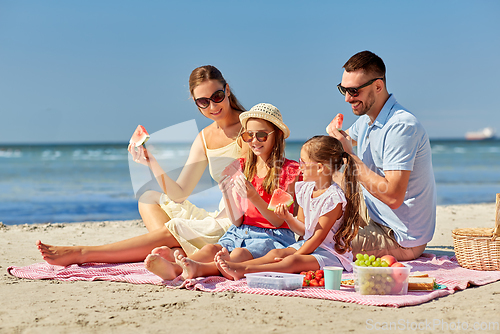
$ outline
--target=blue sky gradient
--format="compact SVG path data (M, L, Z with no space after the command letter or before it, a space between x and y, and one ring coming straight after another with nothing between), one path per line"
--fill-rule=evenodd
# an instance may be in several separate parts
M191 71L200 65L213 64L221 70L237 96L247 109L260 102L272 103L280 109L291 132L291 139L300 140L324 133L325 127L338 112L345 114L345 128L357 119L336 88L342 77L342 64L357 51L371 50L383 58L387 67L387 85L398 101L418 117L432 138L463 138L465 132L491 126L500 131L500 110L497 99L499 86L500 68L497 64L500 51L500 2L494 1L270 1L239 2L235 1L8 1L0 0L0 110L1 118L0 144L35 143L127 142L137 124L143 124L150 133L195 118L200 128L209 124L201 115L189 98L188 78Z

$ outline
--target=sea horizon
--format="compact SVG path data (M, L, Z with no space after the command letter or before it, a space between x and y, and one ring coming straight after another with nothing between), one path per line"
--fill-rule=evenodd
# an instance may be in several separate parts
M131 161L127 150L128 142L90 142L85 143L34 143L0 144L0 222L9 225L51 222L71 222L139 219L136 196L139 188L143 189L141 178L154 186L147 168L143 169L141 177L136 178L137 172L131 173L130 166L138 165ZM433 154L433 165L438 197L438 205L490 203L495 202L495 194L500 192L500 147L498 138L484 141L471 141L463 139L438 138L430 140ZM164 170L174 178L179 172L188 156L191 143L158 143L156 157L165 164ZM208 210L216 210L221 195L216 184L207 173L201 179L194 195L189 198L192 202ZM286 154L289 159L298 160L303 140L287 140Z

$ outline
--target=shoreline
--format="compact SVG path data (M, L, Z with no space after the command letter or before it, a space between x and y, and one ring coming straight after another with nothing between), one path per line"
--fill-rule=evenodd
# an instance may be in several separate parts
M428 322L442 325L498 322L500 282L471 288L419 305L400 308L376 307L327 300L257 295L230 292L218 293L207 293L199 291L174 290L159 286L98 281L92 282L68 282L20 279L9 275L6 270L10 266L24 266L42 261L34 242L39 239L46 243L60 245L96 245L117 241L148 232L140 220L119 221L9 225L0 225L0 267L3 273L0 279L0 293L3 297L0 302L0 333L70 333L74 332L85 333L112 332L129 333L149 333L183 331L194 331L198 333L228 333L239 327L241 333L302 333L311 329L328 333L334 330L364 332L373 329L375 325L394 322L401 326ZM428 245L425 252L449 256L454 255L451 231L456 228L471 227L493 227L495 203L438 206L436 230L432 241ZM443 331L441 327L434 328L425 332Z

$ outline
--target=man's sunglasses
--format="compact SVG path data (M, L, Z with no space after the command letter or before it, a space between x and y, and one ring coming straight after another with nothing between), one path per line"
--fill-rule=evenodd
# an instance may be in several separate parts
M254 135L258 142L266 142L268 138L268 134L269 135L275 131L272 131L268 133L264 131L250 132L252 131L247 131L242 133L241 132L241 136L243 140L243 141L248 143L252 141L254 137Z
M212 101L215 103L221 103L225 98L225 88L222 90L218 90L212 94L210 98L208 98L204 97L195 99L195 104L200 108L205 109L210 105L210 101Z
M370 85L377 80L385 80L382 78L375 78L360 86L355 88L349 88L341 86L340 82L337 86L338 89L341 94L345 96L347 92L349 95L353 97L357 97L359 94L359 90Z

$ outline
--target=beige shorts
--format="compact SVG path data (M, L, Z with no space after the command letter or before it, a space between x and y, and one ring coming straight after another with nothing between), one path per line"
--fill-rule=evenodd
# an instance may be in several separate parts
M418 258L425 250L426 244L409 248L399 245L394 236L393 230L374 221L369 216L364 200L361 200L361 204L360 213L363 220L360 225L358 235L351 241L352 251L354 256L358 253L373 255L377 257L380 257L388 254L394 256L397 260L402 261L412 260Z

